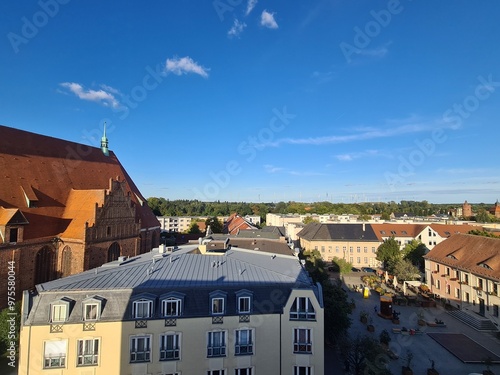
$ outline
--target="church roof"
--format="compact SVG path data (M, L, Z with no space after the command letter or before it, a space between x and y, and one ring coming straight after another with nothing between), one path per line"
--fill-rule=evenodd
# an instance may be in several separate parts
M5 209L19 209L30 224L24 230L24 240L50 236L73 235L75 226L81 226L79 220L88 215L90 210L94 209L95 203L102 204L104 193L110 186L110 179L125 181L125 193L129 194L136 208L136 219L140 220L143 228L159 227L159 223L140 192L114 153L109 150L109 156L105 156L100 148L77 143L12 128L0 125L0 177L2 181L0 185L0 205Z

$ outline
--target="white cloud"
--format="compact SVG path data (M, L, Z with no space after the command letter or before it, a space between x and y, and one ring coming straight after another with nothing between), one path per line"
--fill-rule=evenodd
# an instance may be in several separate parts
M114 108L120 107L120 103L112 93L118 93L118 90L106 85L101 85L101 90L85 89L80 83L70 82L64 82L59 85L67 89L81 99L84 100L97 102L105 106L110 106Z
M317 137L299 138L283 138L268 142L263 142L257 146L262 148L269 147L278 147L285 144L294 145L321 145L346 143L381 138L389 138L403 135L414 134L425 132L431 132L437 128L456 130L451 124L443 123L441 119L423 120L413 115L403 119L390 119L385 121L385 125L378 127L373 127L345 128L355 132L354 133L342 135L329 135Z
M105 84L101 84L100 87L104 90L108 92L122 96L121 92L119 90Z
M246 12L245 14L246 16L249 15L254 8L258 1L256 0L248 0Z
M186 56L181 58L176 57L171 59L167 59L166 62L165 70L174 74L179 75L191 73L197 74L207 79L209 69L202 66L193 61L191 58Z
M268 165L264 165L266 172L271 173L275 173L284 171L284 168L273 166L274 165L270 165L266 164Z
M347 161L347 162L351 161L365 157L369 157L384 156L389 157L386 155L384 155L377 150L367 150L365 151L348 153L344 154L335 155L335 158L340 161Z
M261 15L261 25L268 28L273 29L277 29L278 27L278 25L274 18L274 14L276 13L271 13L266 10L264 10Z
M233 25L229 31L228 32L228 37L238 37L247 25L246 24L241 22L237 19L235 19Z

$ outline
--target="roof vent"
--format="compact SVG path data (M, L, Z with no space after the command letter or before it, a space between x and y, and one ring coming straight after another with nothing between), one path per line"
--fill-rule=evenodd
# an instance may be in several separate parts
M117 260L119 261L117 262L123 262L127 260L127 256L119 256Z

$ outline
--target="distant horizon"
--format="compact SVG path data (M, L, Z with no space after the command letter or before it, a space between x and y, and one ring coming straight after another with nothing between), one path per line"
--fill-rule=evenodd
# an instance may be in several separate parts
M466 202L456 203L437 203L424 200L417 201L413 200L403 200L398 202L394 201L379 201L357 202L338 202L322 201L306 202L293 200L281 201L268 201L264 202L244 201L230 201L226 200L202 201L194 199L170 199L165 197L154 196L148 197L145 199L156 198L161 198L165 199L169 201L198 201L204 203L215 203L219 202L224 203L232 203L236 204L240 203L249 204L272 204L294 202L292 203L307 204L312 205L316 203L325 203L325 202L333 204L361 204L359 205L368 204L386 204L393 203L400 204L404 201L409 202L422 202L426 201L428 204L435 205L452 205L461 206ZM494 203L484 202L476 203L467 201L467 203L473 206L476 205L481 205L494 206L497 201L493 202Z
M0 123L19 129L99 147L105 124L109 145L144 196L186 199L259 202L300 201L329 201L338 203L408 201L451 202L494 202L500 198L500 167L497 156L500 115L500 49L499 2L495 0L424 2L406 0L383 2L365 0L337 2L322 0L294 3L278 0L207 1L188 0L175 2L152 0L147 3L73 2L55 0L51 2L3 2L3 13L9 15L0 25L2 60L0 102Z

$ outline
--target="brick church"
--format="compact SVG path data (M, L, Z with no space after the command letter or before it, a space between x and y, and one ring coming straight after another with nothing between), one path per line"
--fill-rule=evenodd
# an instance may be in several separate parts
M0 126L0 308L5 308L7 300L9 262L14 262L16 275L15 300L21 299L23 290L30 290L37 284L94 268L123 256L131 257L149 251L159 243L160 225L144 198L113 152L108 149L108 142L105 133L101 141L101 148L93 147L3 126Z

